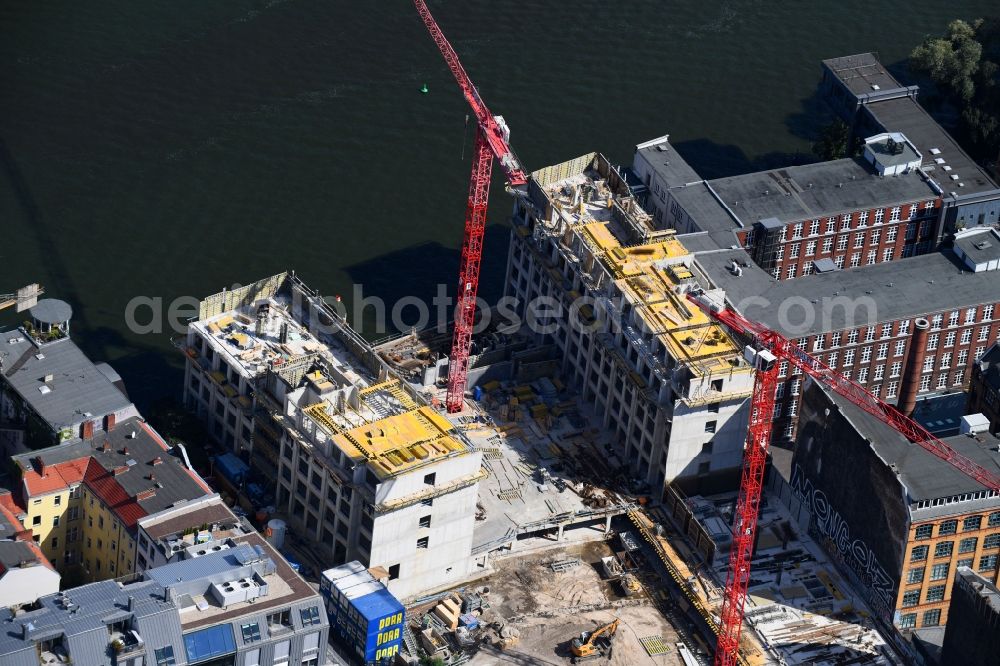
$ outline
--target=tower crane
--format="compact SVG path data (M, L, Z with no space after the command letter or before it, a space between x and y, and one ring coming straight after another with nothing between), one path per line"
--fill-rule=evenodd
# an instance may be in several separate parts
M446 406L448 413L460 412L463 407L474 318L493 159L498 161L510 187L523 186L527 181L527 173L509 145L509 130L501 116L494 116L486 106L455 52L431 14L424 0L413 0L418 12L453 75L472 110L476 121L476 137L466 211L464 237L461 254L453 340L450 354Z
M785 361L903 435L910 441L950 464L990 490L1000 491L1000 476L962 455L914 421L809 354L780 334L715 302L703 292L691 292L688 297L713 319L726 326L733 334L750 339L750 344L743 353L756 371L739 493L734 515L733 536L714 664L718 666L734 666L739 663L739 643L750 574L752 550L757 526L767 453L771 436L778 362Z

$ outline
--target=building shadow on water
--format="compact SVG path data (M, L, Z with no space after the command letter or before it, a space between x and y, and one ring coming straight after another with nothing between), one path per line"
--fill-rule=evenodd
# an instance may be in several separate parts
M438 292L438 285L445 285L449 297L454 298L457 286L460 255L460 248L447 247L437 242L428 242L398 250L344 268L354 285L360 285L365 298L378 297L384 301L387 312L403 298L416 298L429 304ZM483 256L480 273L479 297L492 304L503 295L509 240L510 226L492 223L485 230ZM394 332L373 330L374 320L369 307L362 322L351 321L367 338L378 338ZM345 304L349 313L353 313L354 305L349 294L344 294ZM455 226L456 239L461 232L460 226ZM407 317L415 318L412 312Z

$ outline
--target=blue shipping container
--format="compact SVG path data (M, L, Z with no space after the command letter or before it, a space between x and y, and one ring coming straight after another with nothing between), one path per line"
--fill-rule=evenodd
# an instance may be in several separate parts
M383 587L379 590L350 601L350 603L367 625L362 634L365 638L364 645L364 662L377 662L389 659L398 653L402 640L405 617L404 607L388 590Z

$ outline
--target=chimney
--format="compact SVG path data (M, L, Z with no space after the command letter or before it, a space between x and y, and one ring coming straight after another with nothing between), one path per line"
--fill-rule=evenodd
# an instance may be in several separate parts
M122 453L123 455L127 455L129 454L129 450L127 446L123 446Z
M92 421L87 421L81 424L81 437L84 439L89 439L93 437L94 425Z
M41 477L45 477L47 473L46 465L42 457L38 456L35 460L38 468L39 472L38 472Z
M102 446L101 447L101 451L106 453L110 451L111 449L109 442L105 440Z
M131 612L134 611L135 600L133 595L129 595L128 598L127 606L127 610Z
M150 464L155 466L156 465L160 464L163 462L161 457L158 456L153 459L152 460Z
M110 432L114 427L116 423L116 418L115 414L111 413L105 416L104 423L104 427L107 432Z
M911 337L905 365L901 381L901 390L897 405L898 410L907 416L911 416L914 410L925 358L930 325L927 319L919 318L914 321L914 328Z

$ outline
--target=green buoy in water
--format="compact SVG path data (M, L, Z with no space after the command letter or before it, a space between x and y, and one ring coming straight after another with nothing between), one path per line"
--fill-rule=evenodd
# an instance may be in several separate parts
M424 83L419 91L423 94L427 94L429 91L428 87L426 83Z

